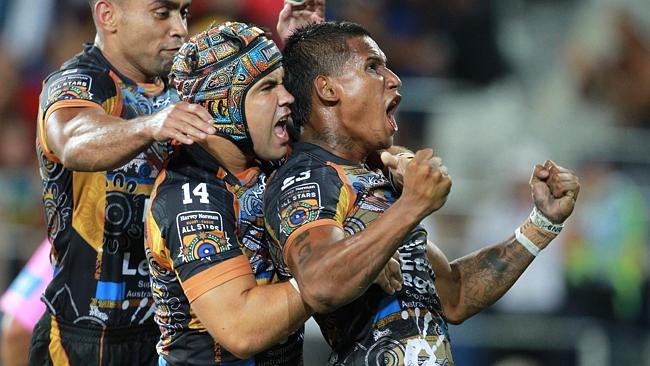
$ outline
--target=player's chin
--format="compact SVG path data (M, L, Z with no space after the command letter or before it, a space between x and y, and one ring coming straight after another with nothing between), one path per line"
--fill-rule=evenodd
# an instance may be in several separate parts
M393 144L393 139L394 141L393 135L389 135L377 140L377 145L376 150L385 149L390 148Z
M266 148L261 151L255 151L257 157L263 160L269 161L273 161L281 159L287 155L288 149L288 142L283 144L272 144L274 145L269 144Z
M170 73L173 63L173 57L168 59L169 58L162 58L161 56L158 66L157 75L167 75Z

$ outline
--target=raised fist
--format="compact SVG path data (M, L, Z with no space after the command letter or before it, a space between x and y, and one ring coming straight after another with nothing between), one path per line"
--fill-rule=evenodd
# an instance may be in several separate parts
M569 217L573 210L580 188L578 177L572 171L557 165L548 159L543 165L537 164L530 179L530 184L534 203L538 210L552 222L558 224L562 223Z
M409 202L409 205L424 217L442 207L446 201L451 188L452 182L446 168L442 163L441 158L433 156L433 150L429 149L424 149L416 152L415 156L409 161L404 170L402 195L399 199Z

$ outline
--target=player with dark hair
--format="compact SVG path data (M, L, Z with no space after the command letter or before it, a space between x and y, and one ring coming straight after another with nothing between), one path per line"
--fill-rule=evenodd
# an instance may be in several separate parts
M290 37L284 49L287 89L295 96L294 121L302 129L300 139L286 162L269 181L264 200L266 226L276 245L272 258L281 273L296 279L303 299L316 313L315 317L333 351L329 364L340 365L453 365L447 322L459 323L493 303L507 291L541 250L559 233L565 220L572 212L579 189L578 179L573 173L550 162L535 166L530 182L535 206L529 219L504 241L451 262L444 255L438 247L429 241L420 221L444 204L451 185L447 169L430 149L418 151L410 161L386 162L404 174L401 196L382 174L368 169L364 163L369 154L390 146L397 127L395 113L400 100L401 81L387 66L386 56L365 29L355 24L327 22L303 27ZM369 283L396 249L399 253L404 281L402 289L393 295L383 293ZM337 310L359 283L364 283L365 295Z
M171 138L182 144L192 144L215 132L210 113L200 106L178 101L176 90L168 88L167 78L173 58L187 36L187 17L191 0L89 0L97 32L94 44L85 46L83 51L46 79L41 96L37 147L43 179L45 209L55 268L55 277L43 296L48 310L35 329L30 355L31 364L154 364L159 360L155 349L160 333L153 319L153 304L146 260L143 248L144 213L155 178L171 150ZM324 0L309 0L300 6L286 5L279 16L278 29L283 38L306 18L316 21L324 14Z
M55 275L42 297L48 309L34 330L30 353L30 364L81 365L93 364L144 365L158 363L155 345L160 335L153 318L152 301L144 249L144 213L155 178L171 150L170 138L189 145L214 131L209 113L199 106L179 102L175 91L168 88L166 78L174 56L187 35L187 15L191 0L142 1L138 0L90 0L96 27L96 40L45 80L40 99L37 148L42 179L44 205Z
M159 349L161 363L171 365L226 364L243 360L249 365L302 365L302 324L311 314L293 283L282 282L271 263L263 222L262 201L266 178L262 162L280 159L287 154L289 136L286 129L293 97L285 90L282 82L283 74L280 51L261 29L241 23L224 23L192 37L181 49L172 69L172 81L182 100L203 106L211 113L216 133L198 144L180 147L157 180L146 224L147 232L146 249L152 280L152 290L156 304L156 318L162 333Z

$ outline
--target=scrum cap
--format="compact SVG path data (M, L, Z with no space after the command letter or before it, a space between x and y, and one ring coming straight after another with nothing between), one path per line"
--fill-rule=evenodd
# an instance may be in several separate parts
M217 26L213 25L207 30L192 37L183 45L174 59L170 77L171 82L178 92L182 101L204 105L213 117L213 124L218 134L231 140L242 150L252 152L253 143L249 133L244 110L244 101L247 92L253 84L281 65L282 55L274 42L266 37L265 32L257 27L235 22L227 22Z

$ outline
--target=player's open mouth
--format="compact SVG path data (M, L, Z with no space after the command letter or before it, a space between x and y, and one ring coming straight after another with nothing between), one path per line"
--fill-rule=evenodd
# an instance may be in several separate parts
M161 50L163 51L161 52L168 53L174 54L178 52L180 48L166 48Z
M401 101L401 97L398 93L390 102L386 110L387 116L387 120L391 127L395 133L398 129L398 126L395 118L395 114L399 105Z
M274 135L279 138L282 142L283 143L287 142L289 138L287 130L287 123L289 116L289 115L282 117L274 126L273 131Z

